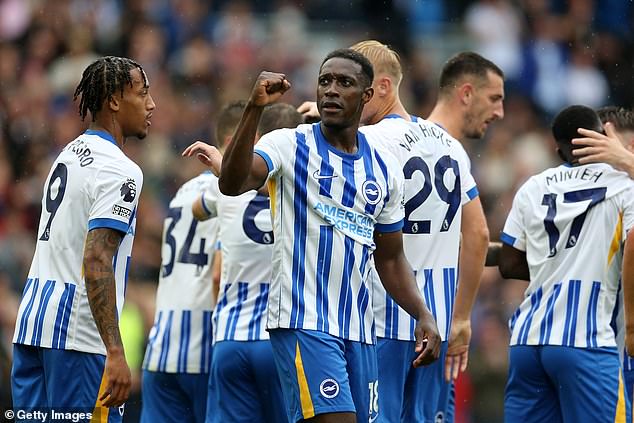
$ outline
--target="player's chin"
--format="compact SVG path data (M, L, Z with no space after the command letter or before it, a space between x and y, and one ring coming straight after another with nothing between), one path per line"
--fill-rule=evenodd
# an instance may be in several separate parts
M139 131L136 135L136 138L141 139L142 139L146 138L148 134L148 130L147 129Z

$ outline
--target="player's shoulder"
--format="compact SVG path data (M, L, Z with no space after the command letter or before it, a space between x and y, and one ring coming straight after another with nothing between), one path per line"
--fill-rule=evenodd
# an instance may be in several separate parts
M185 182L178 190L175 197L191 193L201 194L215 184L216 188L218 183L218 178L210 171L206 171Z

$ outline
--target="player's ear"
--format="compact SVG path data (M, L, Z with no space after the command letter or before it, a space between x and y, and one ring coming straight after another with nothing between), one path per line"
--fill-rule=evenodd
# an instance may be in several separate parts
M392 84L391 80L387 77L380 77L375 85L376 87L375 94L379 96L380 97L385 97L389 92L391 88Z
M116 95L112 95L107 101L108 108L112 111L117 112L115 111L119 111L120 107L120 103L119 99Z
M374 94L374 89L371 87L365 88L362 96L362 101L364 105L368 103L372 98Z
M469 82L467 82L458 87L458 93L459 99L462 104L468 105L472 102L474 94L474 85Z

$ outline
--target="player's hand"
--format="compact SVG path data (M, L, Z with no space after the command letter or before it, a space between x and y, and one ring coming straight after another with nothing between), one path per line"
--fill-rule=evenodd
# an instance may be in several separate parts
M217 148L201 141L196 141L185 149L181 155L185 157L189 157L196 155L199 161L209 168L216 176L219 176L222 162L222 155Z
M454 319L451 324L451 328L445 362L445 381L450 382L458 377L459 372L463 372L467 369L469 344L471 336L471 329L470 320L456 320Z
M298 106L297 110L303 117L304 123L312 123L320 121L320 115L317 106L317 102L307 101Z
M123 348L120 352L112 353L107 353L104 372L106 377L107 384L104 392L99 399L104 407L117 407L125 403L129 396L131 384L131 375L130 370L126 362Z
M413 362L413 367L418 367L427 365L438 359L440 354L441 340L436 323L431 313L425 308L425 312L420 316L415 329L416 346L415 351L418 355L416 359Z
M264 106L272 103L279 99L291 86L290 82L286 79L285 74L262 71L258 77L252 90L249 101L252 105L259 106Z
M621 170L625 169L626 163L634 161L634 154L630 151L622 144L617 135L613 123L607 122L604 126L606 134L582 128L577 129L581 137L572 140L572 145L583 146L572 151L572 154L579 157L579 164L596 163L605 163L609 164L615 168Z

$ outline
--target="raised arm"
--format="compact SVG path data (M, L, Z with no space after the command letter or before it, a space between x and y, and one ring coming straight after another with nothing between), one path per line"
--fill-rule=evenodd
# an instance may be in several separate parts
M257 189L262 186L268 174L268 168L264 159L253 153L255 138L260 117L265 106L276 101L290 88L290 84L285 78L284 74L268 72L261 72L254 86L247 104L232 140L224 154L219 181L219 187L221 192L226 195L237 195L252 189Z
M88 301L94 319L100 335L106 347L107 352L105 366L105 372L107 383L104 393L99 399L104 407L118 407L128 399L131 382L131 374L125 358L119 327L116 300L116 289L113 265L113 259L124 234L116 230L108 228L97 228L88 232L84 252L83 263Z
M416 283L412 269L403 252L402 233L398 232L385 233L375 232L374 238L376 245L376 249L374 253L375 265L382 283L390 296L407 312L418 321L415 330L416 343L415 352L420 353L413 363L414 367L429 364L437 359L440 353L440 337L435 320L425 305L421 294Z
M479 287L488 247L489 235L486 221L479 197L478 196L462 207L462 218L460 254L459 263L459 278L452 319L445 365L445 380L456 379L459 371L462 372L466 370L468 359L468 350L471 334L470 316Z

